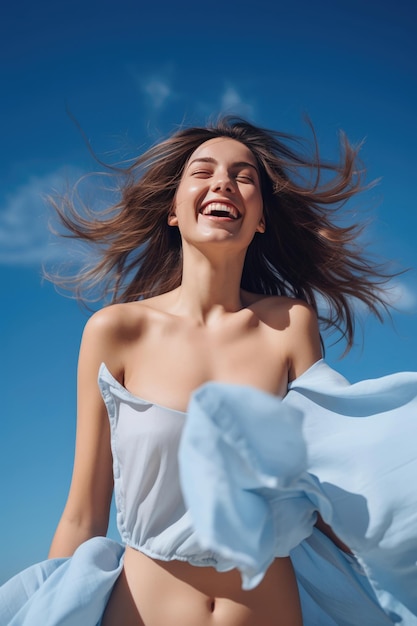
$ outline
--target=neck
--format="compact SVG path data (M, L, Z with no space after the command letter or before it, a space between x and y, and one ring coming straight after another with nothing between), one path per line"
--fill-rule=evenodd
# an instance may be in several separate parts
M177 313L192 317L201 323L207 323L214 320L223 313L239 311L242 307L240 284L245 254L242 253L215 259L206 257L201 251L194 249L188 251L186 247L183 251L183 272L181 285L176 292L174 309Z

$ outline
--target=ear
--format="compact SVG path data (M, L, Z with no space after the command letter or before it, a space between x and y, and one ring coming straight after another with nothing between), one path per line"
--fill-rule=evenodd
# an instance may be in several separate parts
M256 232L263 233L265 233L266 228L265 224L265 220L263 216L262 217L256 229Z
M175 213L170 213L172 214L169 214L167 222L169 226L178 226L178 219Z

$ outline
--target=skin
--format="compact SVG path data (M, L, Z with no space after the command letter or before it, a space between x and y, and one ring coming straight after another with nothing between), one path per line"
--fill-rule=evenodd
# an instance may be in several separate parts
M73 475L68 499L51 546L50 557L70 556L79 544L95 535L106 535L113 484L108 416L96 383L99 365L104 362L115 377L132 393L171 408L185 412L192 391L208 380L247 384L281 397L285 395L289 381L299 376L322 356L315 313L304 302L284 297L267 297L251 294L240 289L240 281L246 250L253 237L261 237L265 229L262 196L255 158L246 146L230 138L216 138L203 143L192 155L185 169L171 214L167 216L169 225L180 230L183 246L183 278L181 286L173 291L144 301L109 306L93 315L86 325L80 350L78 373L78 408L76 446ZM242 591L238 571L219 573L210 567L198 568L179 561L163 562L151 559L127 547L123 571L112 593L103 621L103 626L162 626L178 625L187 626L300 626L302 621L296 582L289 558L276 558L259 586L251 591ZM220 215L202 215L208 208L218 210L228 206L237 219Z

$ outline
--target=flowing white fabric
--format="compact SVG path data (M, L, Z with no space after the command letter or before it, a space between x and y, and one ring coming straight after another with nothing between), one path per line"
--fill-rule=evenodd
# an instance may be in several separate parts
M329 566L309 575L305 563L328 554L327 565L341 552L319 532L313 532L317 511L352 552L354 557L343 556L345 570L366 586L366 595L382 607L392 623L417 624L417 373L402 373L351 385L321 360L290 385L284 401L256 389L220 383L206 383L193 394L180 448L180 470L185 498L202 545L234 563L240 569L244 588L250 589L258 584L274 557L292 554L302 591L312 596L331 617L332 586L336 585ZM361 609L356 605L349 616L349 601L337 609L335 623L355 624ZM371 624L384 624L376 618ZM313 624L306 615L305 624Z

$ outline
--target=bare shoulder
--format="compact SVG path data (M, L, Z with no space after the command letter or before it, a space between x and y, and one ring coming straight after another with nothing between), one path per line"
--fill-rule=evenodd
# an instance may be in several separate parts
M164 314L164 308L162 302L162 296L158 296L153 298L132 302L115 304L107 306L94 313L86 324L85 331L97 335L102 338L132 339L132 335L140 334L149 322L154 321L158 316Z
M124 333L131 325L139 323L143 316L142 312L144 308L140 306L140 303L125 303L109 305L95 312L89 319L85 327L85 332L90 334L97 335L101 338L107 335L117 336Z
M128 346L139 338L147 319L147 310L138 302L109 305L96 312L90 317L85 326L82 339L80 353L80 360L89 362L95 370L102 363L106 363L107 367L117 376L123 377L125 354Z
M94 313L85 325L81 348L83 352L89 351L95 363L104 362L115 376L122 378L128 352L144 338L151 327L166 317L165 294L139 301L109 305Z
M299 330L303 328L312 331L318 331L318 321L316 313L311 305L300 299L284 298L283 306L288 307L291 325Z
M318 327L317 316L312 306L302 300L284 296L253 296L250 300L250 304L251 308L267 320L271 321L284 317L287 321L287 326L294 325L301 326L305 325L309 326Z
M251 307L256 312L260 319L271 328L281 331L277 337L277 345L279 342L279 349L285 353L288 364L288 376L290 381L298 377L312 365L322 357L322 351L319 327L317 316L312 306L302 300L283 296L271 296L261 298L254 302Z

